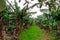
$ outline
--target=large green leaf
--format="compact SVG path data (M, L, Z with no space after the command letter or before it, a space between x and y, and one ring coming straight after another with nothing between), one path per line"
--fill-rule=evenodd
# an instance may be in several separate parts
M5 5L6 5L4 0L0 0L0 12L4 10L5 10Z

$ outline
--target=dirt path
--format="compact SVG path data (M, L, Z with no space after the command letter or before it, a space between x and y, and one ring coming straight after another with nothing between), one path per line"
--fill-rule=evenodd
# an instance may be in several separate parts
M50 36L49 33L45 33L43 36L43 40L50 40Z
M8 36L4 30L3 33L4 37L3 35L4 40L11 40L11 36Z
M42 36L37 38L37 40L51 40L51 35L48 33L44 32Z

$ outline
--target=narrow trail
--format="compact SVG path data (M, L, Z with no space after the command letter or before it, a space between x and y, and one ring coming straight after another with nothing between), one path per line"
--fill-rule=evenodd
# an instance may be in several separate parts
M38 26L34 25L33 25L28 29L24 30L20 33L19 38L21 40L51 40L51 35L44 30L40 29ZM10 40L8 39L12 40L11 39L11 36L7 36L5 33L7 40Z
M31 28L22 32L20 38L21 36L21 40L51 40L51 35L44 30L39 28L38 26L34 25L32 25ZM33 35L33 36L32 37L32 35Z
M43 32L42 36L39 37L35 40L51 40L51 36L48 32L47 34L44 30L44 34Z
M49 35L50 34L45 32L43 36L42 35L42 40L51 40L51 36Z
M34 25L32 25L29 29L25 30L22 31L20 36L18 37L22 40L34 40L38 39L39 36L41 39L41 37L44 32L44 31L39 28L38 26Z

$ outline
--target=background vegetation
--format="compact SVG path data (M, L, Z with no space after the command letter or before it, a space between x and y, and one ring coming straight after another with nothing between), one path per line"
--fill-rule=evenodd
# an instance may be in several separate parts
M14 2L15 3L13 7L11 4L8 0L3 0L2 1L0 0L0 40L60 40L60 6L59 3L58 4L56 3L57 0L50 0L50 1L47 1L47 0L38 0L39 1L39 3L37 3L30 7L28 7L29 3L27 0L25 0L26 3L24 5L27 3L27 5L23 9L20 9L20 8L17 3L16 0L14 0ZM49 13L43 13L43 15L40 15L36 19L34 19L30 17L33 12L31 13L31 12L27 12L28 9L33 8L35 6L39 4L39 8L41 8L43 4L43 1L45 4L49 6L49 9L48 9L49 10ZM6 4L7 1L9 5ZM19 3L21 0L19 0ZM34 1L34 0L31 0L31 1ZM46 2L45 1L46 1ZM58 2L59 2L59 1ZM2 4L2 5L1 5Z

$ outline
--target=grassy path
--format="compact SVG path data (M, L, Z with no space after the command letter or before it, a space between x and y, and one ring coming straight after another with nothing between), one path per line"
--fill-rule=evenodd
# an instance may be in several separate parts
M32 25L29 29L23 30L19 36L19 39L21 40L49 40L49 38L48 34L46 34L44 30L41 30L38 26L34 25ZM48 39L47 38L48 36Z

